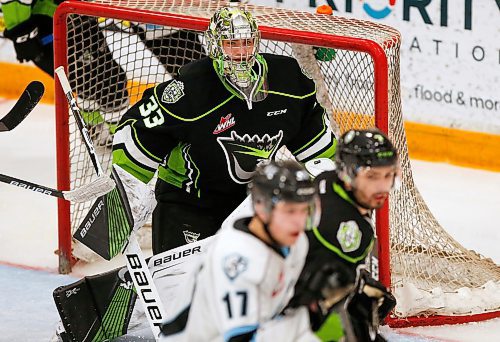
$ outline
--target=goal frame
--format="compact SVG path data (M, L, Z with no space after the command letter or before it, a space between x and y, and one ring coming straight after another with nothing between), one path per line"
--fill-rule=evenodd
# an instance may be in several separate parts
M366 39L303 31L259 25L263 39L275 40L367 53L373 59L374 85L374 123L382 132L389 133L389 66L384 49L377 42ZM205 31L208 25L209 19L172 13L127 8L73 0L68 0L59 5L54 15L54 59L55 67L62 66L68 71L67 43L66 39L68 15L75 14L129 20L176 27L198 31ZM60 85L55 81L56 124L57 144L56 150L57 158L57 185L59 190L70 190L70 160L69 119L67 101ZM391 268L389 214L389 201L386 201L382 208L376 211L377 248L379 263L379 279L386 287L391 288ZM59 273L69 273L76 260L72 254L72 244L70 202L58 198L58 237ZM465 316L443 316L396 318L388 317L385 322L394 327L452 324L484 320L500 316L500 312L490 312ZM395 43L392 41L386 41L387 46Z
M67 73L67 43L66 38L67 24L66 17L71 14L98 16L115 19L131 19L161 25L180 27L191 30L204 31L208 27L209 19L169 13L163 13L119 7L115 7L80 1L71 0L60 3L54 15L54 62L56 67L63 65ZM374 77L378 80L374 85L375 101L375 125L382 131L388 134L388 66L384 50L375 42L368 40L305 32L294 30L259 26L261 33L262 39L291 41L310 45L341 49L368 53L374 60ZM58 189L69 190L70 184L69 171L70 167L69 150L69 125L67 107L65 96L60 86L56 81L55 92L56 115L57 153L57 181ZM71 252L71 240L70 203L64 200L58 200L59 262L59 273L69 273L75 261ZM390 265L388 228L389 222L389 207L387 201L383 208L377 211L376 215L377 229L377 236L380 242L387 241L378 245L378 251L379 265ZM386 267L382 267L379 274L380 281L390 288L390 270Z

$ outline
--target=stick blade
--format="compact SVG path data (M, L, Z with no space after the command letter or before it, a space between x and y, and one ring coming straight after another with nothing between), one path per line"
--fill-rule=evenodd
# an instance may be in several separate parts
M21 123L26 117L34 108L38 103L42 97L45 89L43 83L36 81L32 81L26 88L14 106L5 117L0 120L0 132L5 131L11 130Z

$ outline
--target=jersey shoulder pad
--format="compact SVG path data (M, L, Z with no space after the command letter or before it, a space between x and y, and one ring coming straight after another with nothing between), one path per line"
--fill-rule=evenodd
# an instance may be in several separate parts
M223 87L214 70L210 59L205 58L191 63L181 68L178 77L167 81L156 86L154 92L159 105L166 114L178 120L186 122L191 122L196 121L208 115L224 101L226 101L231 95Z
M212 60L207 57L196 60L182 66L179 70L179 78L187 82L188 81L192 80L196 81L200 79L200 77L206 77L212 74Z
M297 241L292 248L293 249L294 257L293 264L298 265L302 268L309 250L309 245L308 238L305 232L301 234L300 234L298 239L297 240Z
M307 97L312 96L315 92L315 83L305 70L300 66L297 60L291 57L278 55L266 54L262 54L268 66L268 75L271 91L303 97Z
M219 235L213 246L214 267L222 267L222 273L231 281L242 281L257 284L261 282L264 276L268 257L271 251L262 241L250 234L232 229L226 229L218 234Z
M374 233L373 225L364 217L360 213L354 205L342 197L340 194L333 190L333 182L327 179L323 179L319 181L319 189L322 208L327 208L330 210L322 210L320 222L317 228L313 229L313 232L308 234L311 241L312 248L316 248L318 244L325 247L350 263L358 263L362 261L370 251L373 245ZM326 187L325 192L322 192L322 187ZM324 186L322 182L328 182Z

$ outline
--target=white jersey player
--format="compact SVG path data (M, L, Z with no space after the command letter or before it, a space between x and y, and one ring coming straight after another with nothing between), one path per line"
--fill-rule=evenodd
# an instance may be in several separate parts
M213 237L207 252L196 270L171 302L167 304L167 320L162 327L161 341L231 341L268 340L278 332L281 339L288 333L286 340L315 340L310 331L306 310L299 310L285 316L281 314L292 295L294 286L302 269L308 249L308 244L304 232L314 210L316 192L308 173L295 161L269 162L258 167L249 186L253 209L247 217L232 217L225 222L220 232Z

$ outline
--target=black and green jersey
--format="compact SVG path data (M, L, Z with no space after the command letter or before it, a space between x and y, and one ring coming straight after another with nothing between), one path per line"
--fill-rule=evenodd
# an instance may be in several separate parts
M336 173L332 171L321 174L314 180L318 187L321 204L321 219L318 226L307 232L309 240L310 248L306 265L321 264L328 260L334 258L343 262L353 269L354 274L358 264L364 263L365 259L372 249L374 242L374 228L371 218L361 214L349 194L344 188Z
M215 72L211 59L205 58L191 63L180 69L179 76L144 92L142 100L135 104L123 117L114 138L113 149L113 162L145 182L149 181L158 168L158 179L195 196L200 200L223 199L244 199L245 185L249 180L257 163L264 159L274 158L279 148L285 144L298 160L304 162L317 157L332 157L335 150L335 141L325 109L316 100L315 83L303 73L296 60L288 57L263 54L256 60L267 73L266 85L259 84L257 92L265 92L267 96L261 102L253 102L253 109L249 109L243 98Z

